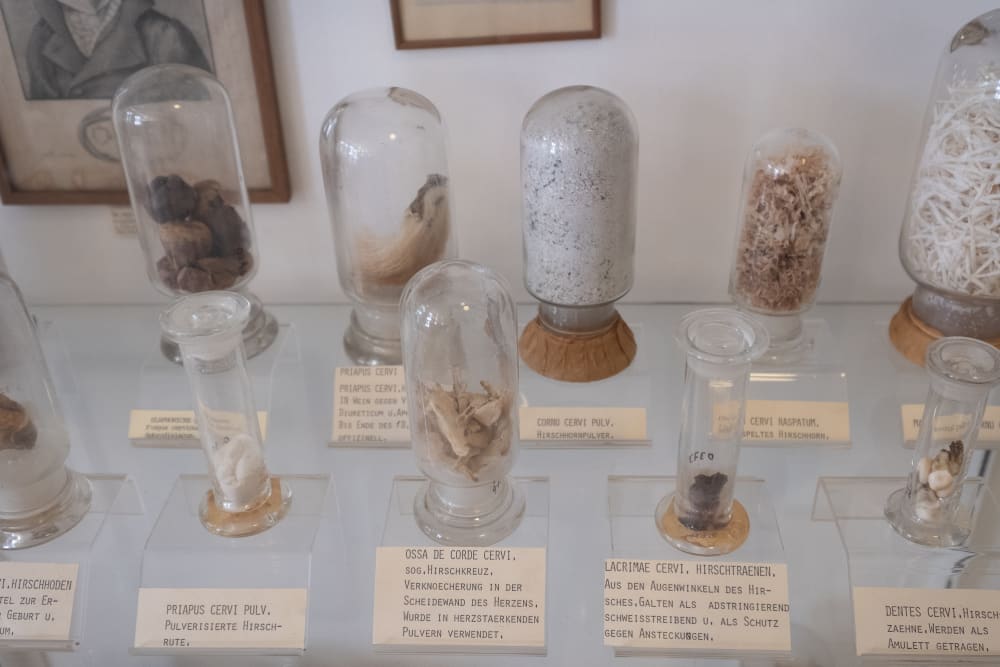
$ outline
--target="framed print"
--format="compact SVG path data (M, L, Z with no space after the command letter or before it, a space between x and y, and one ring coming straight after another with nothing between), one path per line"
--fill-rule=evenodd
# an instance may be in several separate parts
M601 0L390 0L396 49L410 49L597 38L601 36Z
M183 63L209 70L223 83L231 98L251 202L286 202L291 196L262 0L0 0L0 88L5 92L0 107L0 199L6 204L129 204L112 123L110 105L115 90L131 74L147 66L165 63Z

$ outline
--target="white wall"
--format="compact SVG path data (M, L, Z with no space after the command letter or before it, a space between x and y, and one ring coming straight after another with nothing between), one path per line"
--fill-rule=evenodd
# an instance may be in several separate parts
M929 89L939 55L961 23L995 6L991 0L604 0L605 36L600 40L412 51L395 51L387 0L268 0L269 23L294 194L289 205L257 205L254 210L262 257L254 289L271 302L340 302L317 150L319 125L329 106L356 89L395 84L417 89L437 104L448 125L455 215L462 255L497 266L517 286L519 299L527 298L521 286L518 139L521 118L533 101L550 89L574 83L592 83L618 93L633 109L641 129L637 282L628 300L724 301L733 242L743 158L756 137L774 125L804 125L828 134L840 148L846 174L835 216L820 298L827 301L897 301L912 287L899 265L896 240ZM136 238L114 236L106 207L0 207L0 248L30 302L46 304L151 302L160 299L147 282Z

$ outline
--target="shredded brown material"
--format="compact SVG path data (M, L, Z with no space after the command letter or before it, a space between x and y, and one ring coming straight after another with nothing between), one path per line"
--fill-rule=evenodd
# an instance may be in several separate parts
M496 389L488 382L480 382L483 392L469 391L457 372L453 372L454 377L452 387L421 385L422 399L421 404L425 406L425 421L431 457L436 460L444 460L455 470L460 471L472 481L479 481L478 475L481 470L497 462L510 451L512 440L510 412L513 398L510 393Z
M0 392L0 450L7 449L30 449L35 445L37 437L37 430L23 405Z
M735 265L733 291L738 300L749 307L775 313L791 313L799 311L811 303L818 285L833 205L839 183L839 172L827 153L818 147L792 148L784 155L768 156L760 161L753 173L743 210L744 216Z

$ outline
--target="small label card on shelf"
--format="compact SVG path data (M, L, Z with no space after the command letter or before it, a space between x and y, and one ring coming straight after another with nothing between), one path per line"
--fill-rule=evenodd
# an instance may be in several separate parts
M69 563L0 562L0 646L5 641L69 641L78 573L78 563Z
M525 406L520 408L519 416L521 440L538 441L643 441L648 440L646 408L606 407L533 407Z
M786 652L791 650L787 573L787 565L776 563L754 563L609 559L605 561L604 592L604 643L609 646L632 649L765 651Z
M879 655L894 656L910 655L959 657L996 656L1000 651L1000 591L975 589L943 589L854 587L853 592L856 649L859 656Z
M139 588L134 648L139 649L176 650L193 649L270 650L304 650L307 607L307 592L305 588L271 589Z
M373 645L415 645L419 646L545 648L546 548L436 547L379 547L376 552Z
M162 410L134 409L130 412L128 432L129 439L137 444L150 443L166 443L178 446L188 446L199 441L198 426L192 410ZM266 438L267 422L267 413L259 410L258 419L262 437ZM220 423L218 429L223 430L228 426Z
M920 404L902 404L901 413L904 441L911 446L917 439L922 420L924 406ZM986 409L979 429L978 438L979 443L990 443L994 445L1000 442L1000 406L988 405ZM936 425L935 437L940 438L948 437L950 432L959 438L965 427L958 415L953 418L941 418Z
M410 439L407 400L404 381L404 371L402 366L357 366L353 367L338 367L335 372L332 441L339 443L377 444L382 443L408 443Z
M754 400L746 401L743 438L745 442L782 441L849 442L851 437L848 402L840 402L776 400Z

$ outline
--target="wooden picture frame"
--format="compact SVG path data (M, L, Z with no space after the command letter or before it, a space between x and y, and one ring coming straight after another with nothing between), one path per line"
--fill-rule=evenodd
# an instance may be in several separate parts
M555 3L537 0L534 6L521 0L517 2L506 2L502 0L492 3L452 1L447 3L426 3L432 6L419 9L422 0L389 0L396 49L417 49L585 39L599 39L602 35L601 0L576 0L564 8L566 29L560 29ZM487 14L490 10L499 11L496 5L508 5L505 23L512 24L520 20L529 25L533 18L547 26L537 32L526 28L522 31L492 33L487 30L465 35L458 24L463 22L462 12L465 12L466 26L474 18L477 25L491 23ZM426 17L417 17L421 24L420 35L409 35L406 26L406 11L417 10L427 13ZM523 12L544 11L548 14L544 21ZM584 17L588 24L580 25ZM518 17L516 11L522 12Z
M225 60L226 75L231 76L237 71L244 79L230 86L222 74L217 74L231 93L251 203L281 203L290 201L291 190L263 0L244 0L240 3L217 3L213 0L183 0L187 5L203 12L203 41L211 47L206 50L216 68ZM116 182L110 187L72 189L65 187L19 187L8 150L16 153L24 148L11 148L10 133L45 132L45 127L16 117L17 111L0 113L0 201L6 205L129 205L129 199L123 172L118 162ZM24 92L20 107L31 109L31 105L44 105L50 117L60 105L73 106L74 111L89 103L91 111L83 117L103 113L101 131L106 142L110 129L110 98L105 90L88 98L30 98L22 64L11 62L0 78L0 83L13 94ZM102 170L104 181L111 181L115 175L113 157L104 157L102 162L92 160L75 146L75 169L87 169L89 161ZM0 27L0 61L13 55L14 49L10 34L9 16L3 15L5 30ZM172 8L174 0L144 0L150 9ZM72 134L68 128L60 128L61 137L68 141L71 134L83 144L83 128ZM0 9L9 9L16 0L0 0ZM252 166L248 170L248 161L256 159ZM236 20L242 13L243 23ZM245 23L245 34L239 31ZM106 102L106 112L100 108Z

